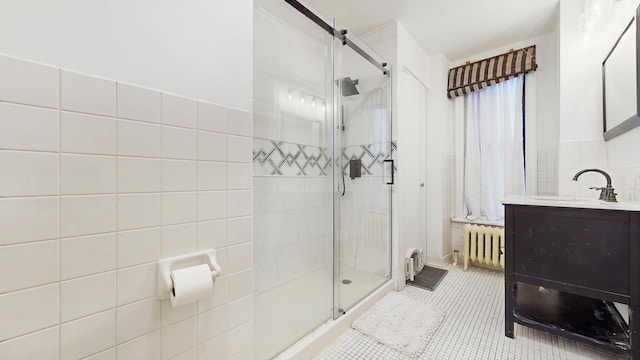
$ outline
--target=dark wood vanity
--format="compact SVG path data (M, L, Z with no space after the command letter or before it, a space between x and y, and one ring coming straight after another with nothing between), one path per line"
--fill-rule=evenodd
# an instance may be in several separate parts
M577 201L569 206L561 202L525 200L505 202L505 335L514 338L514 323L546 331L617 352L625 352L633 359L640 359L640 207L604 204L594 201ZM628 326L612 302L629 305L629 321Z

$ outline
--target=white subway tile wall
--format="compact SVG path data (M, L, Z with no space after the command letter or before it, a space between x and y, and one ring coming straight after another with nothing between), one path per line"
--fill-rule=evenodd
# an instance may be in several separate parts
M81 114L77 113L63 111L60 114L61 151L67 153L101 154L106 155L116 155L116 122L114 118Z
M19 360L46 359L59 359L59 333L60 331L59 326L53 326L41 331L34 332L26 335L17 337L7 341L0 343L0 352L5 358Z
M608 167L606 147L603 139L594 139L592 140L562 141L559 145L557 162L558 170L558 179L557 184L558 190L558 194L563 195L587 197L597 198L600 193L588 188L595 187L604 186L606 182L604 177L600 174L591 172L581 175L578 181L572 181L573 176L581 170L591 168L596 168L609 171ZM620 190L616 183L613 184L616 190Z
M251 113L18 59L0 55L0 167L5 170L0 177L0 274L0 359L8 359L208 359L242 359L252 355L253 289L252 190L252 118ZM169 302L156 300L156 262L161 258L215 247L223 272L214 285L213 298L174 309Z
M0 148L5 149L15 149L41 151L57 151L59 140L59 133L58 112L52 109L41 108L5 103L0 103Z
M74 112L102 115L113 118L116 114L116 82L105 79L101 79L78 73L63 70L60 74L60 83L61 89L60 108L63 110L76 111Z
M156 359L161 359L161 347L159 346L161 342L161 335L160 331L156 331L121 344L117 348L117 359L122 360Z
M538 149L537 164L537 189L539 195L556 195L557 193L558 158L557 154L559 150L555 149Z

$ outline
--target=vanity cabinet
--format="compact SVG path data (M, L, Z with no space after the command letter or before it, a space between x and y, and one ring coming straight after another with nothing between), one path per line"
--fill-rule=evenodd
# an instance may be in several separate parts
M514 323L550 332L618 352L626 352L632 359L640 359L640 211L615 204L603 204L596 201L567 205L525 199L517 201L505 201L505 335L514 338ZM629 323L627 324L612 302L629 305Z

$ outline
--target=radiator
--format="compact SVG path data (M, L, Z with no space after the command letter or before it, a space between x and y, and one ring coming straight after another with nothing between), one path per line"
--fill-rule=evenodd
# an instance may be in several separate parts
M467 272L470 262L482 263L504 269L504 228L470 224L464 225L464 270Z

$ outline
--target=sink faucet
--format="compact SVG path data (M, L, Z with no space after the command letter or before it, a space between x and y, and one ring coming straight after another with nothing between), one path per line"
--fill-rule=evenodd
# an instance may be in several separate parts
M601 190L600 197L599 195L599 200L602 200L606 202L617 202L616 195L612 186L612 181L610 175L604 171L599 169L586 169L576 173L572 180L577 181L580 175L586 172L596 172L600 173L605 177L607 182L605 187L592 187L589 189Z

